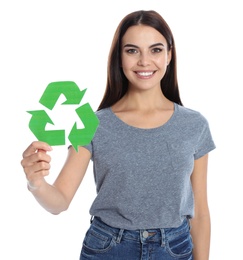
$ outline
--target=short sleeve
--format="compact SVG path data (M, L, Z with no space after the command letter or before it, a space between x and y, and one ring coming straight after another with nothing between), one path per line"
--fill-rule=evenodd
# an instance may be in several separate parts
M81 146L88 150L91 154L92 156L92 149L93 151L92 146L92 141L90 144L83 146ZM73 146L71 144L70 146L69 144L68 149Z
M212 137L208 122L204 117L203 120L201 127L200 127L201 129L198 140L196 146L194 157L194 159L198 159L211 151L216 148L215 144Z
M82 147L86 148L91 154L92 155L93 154L92 150L93 151L92 145L92 141L90 144L83 146Z

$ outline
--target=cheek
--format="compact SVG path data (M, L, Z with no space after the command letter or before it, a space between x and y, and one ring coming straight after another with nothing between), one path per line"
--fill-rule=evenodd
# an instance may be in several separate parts
M158 65L160 69L164 71L168 70L167 69L167 65L168 66L170 60L169 60L168 56L163 56L165 57L161 57L161 58L157 60L157 67Z
M161 67L167 66L168 58L168 56L166 55L164 55L159 57L154 61Z
M122 61L122 68L123 72L126 77L126 78L130 78L129 77L131 74L133 70L133 65L134 67L133 63L129 62L127 59L126 61Z
M126 78L129 80L129 79L131 76L131 71L129 69L122 67L123 72Z
M131 68L132 64L133 64L132 59L121 57L121 64L123 68L123 69L127 69Z
M164 73L167 69L167 61L165 60L161 61L157 62L159 61L155 62L156 67L160 70L158 71L160 71Z

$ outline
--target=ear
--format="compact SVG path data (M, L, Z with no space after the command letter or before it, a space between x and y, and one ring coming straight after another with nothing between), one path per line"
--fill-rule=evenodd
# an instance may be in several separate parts
M167 66L169 66L172 56L172 50L170 49L167 53Z

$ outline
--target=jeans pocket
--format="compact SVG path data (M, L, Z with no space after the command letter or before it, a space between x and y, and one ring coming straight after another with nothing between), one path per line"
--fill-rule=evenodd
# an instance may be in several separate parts
M192 256L193 245L191 235L189 231L187 231L173 237L173 238L168 240L167 243L167 249L170 255L175 258L186 260L193 259Z
M113 239L112 235L108 234L103 231L91 226L89 230L87 232L83 242L83 246L82 251L83 251L89 254L96 253L94 254L100 253L104 253L110 250L115 243L115 242Z

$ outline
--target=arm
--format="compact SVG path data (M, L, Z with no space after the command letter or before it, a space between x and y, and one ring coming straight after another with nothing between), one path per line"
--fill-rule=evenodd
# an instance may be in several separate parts
M49 173L51 157L46 153L52 150L46 143L37 141L32 143L24 152L21 163L24 169L28 183L28 189L34 196L41 206L51 213L58 214L68 208L84 176L88 166L91 156L90 151L80 146L77 153L72 147L69 149L66 161L61 171L53 185L47 183L45 178Z
M194 161L195 162L194 169L191 178L192 186L194 194L195 206L195 215L191 222L192 230L191 228L191 233L194 245L193 255L195 260L209 260L210 238L210 214L208 206L207 197L207 172L208 154Z

